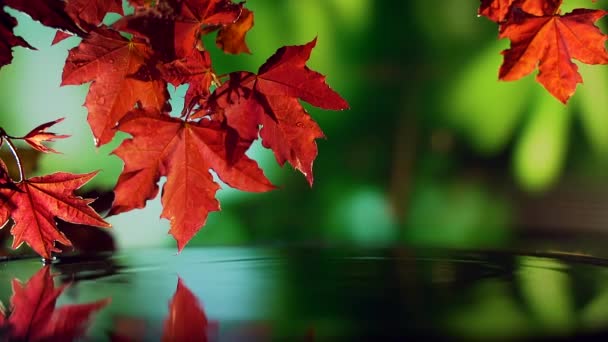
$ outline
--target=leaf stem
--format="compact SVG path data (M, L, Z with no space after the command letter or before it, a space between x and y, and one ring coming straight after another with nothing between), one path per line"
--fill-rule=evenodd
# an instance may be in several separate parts
M225 78L230 77L230 73L226 73L218 75L215 77L222 79L220 78Z
M16 148L9 137L5 134L4 130L0 130L0 133L2 133L1 140L6 142L10 149L16 161L19 172L19 179L20 180L15 183L20 183L25 179L25 175L23 167L22 162L19 156Z
M213 84L215 84L215 86L219 88L222 84L222 83L221 79L229 76L229 74L217 75L215 73L211 73L212 81Z

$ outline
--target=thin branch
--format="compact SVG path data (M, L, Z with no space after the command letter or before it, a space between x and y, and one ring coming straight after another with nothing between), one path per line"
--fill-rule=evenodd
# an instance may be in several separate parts
M19 183L21 182L25 179L25 175L23 167L22 162L19 156L16 148L10 139L5 135L2 136L2 141L6 141L7 145L8 145L16 161L19 172L19 175L20 179L15 183Z

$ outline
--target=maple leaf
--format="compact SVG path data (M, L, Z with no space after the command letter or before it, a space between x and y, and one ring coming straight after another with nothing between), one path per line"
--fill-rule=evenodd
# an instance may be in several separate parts
M555 14L561 5L562 0L481 0L481 4L478 13L481 15L485 16L491 20L499 23L505 21L514 7L526 13L539 16Z
M0 225L0 230L9 222L11 211L15 208L12 204L8 202L8 198L4 195L2 190L6 191L9 190L16 191L20 191L20 190L13 181L10 176L8 169L3 161L0 158L0 205Z
M55 28L70 32L74 34L85 35L86 33L74 20L68 13L66 9L66 2L61 0L3 0L3 4L27 14L33 19L40 22L46 26Z
M13 32L14 27L17 25L16 19L7 13L0 9L0 67L11 63L13 57L12 54L12 47L19 46L28 48L33 49L25 40L20 37L16 36Z
M122 0L66 0L66 12L77 22L82 22L96 26L102 22L107 13L112 12L123 15Z
M58 217L65 221L78 224L83 224L100 227L111 227L88 205L94 200L81 198L73 195L73 191L79 188L95 176L96 172L80 175L61 172L39 177L34 177L15 184L19 191L8 189L0 189L0 221L6 224L8 211L13 219L15 225L10 230L14 238L12 246L16 250L24 241L37 253L45 259L50 259L52 253L61 251L54 246L55 240L66 246L71 246L71 242L58 229L53 217Z
M54 45L68 38L75 36L70 33L59 30L56 33L51 44L52 45Z
M513 3L516 0L481 0L481 4L477 14L485 16L495 22L500 22L504 20L509 12Z
M0 159L0 188L4 187L5 184L12 181L9 175L8 169L5 163Z
M130 5L136 9L147 7L152 7L154 2L154 0L128 0L128 2Z
M86 98L85 105L88 110L88 121L98 146L105 144L111 140L115 134L115 127L119 120L139 102L145 107L164 108L167 104L168 94L165 82L161 79L151 61L153 52L147 43L138 39L128 40L115 31L104 28L92 32L76 47L70 51L63 72L62 85L77 85L93 81Z
M559 15L535 16L523 13L517 20L510 21L502 25L500 37L512 40L510 49L503 51L504 61L500 69L499 78L503 80L516 80L529 74L535 69L538 63L539 72L537 79L550 93L565 104L574 92L578 83L582 83L582 78L578 72L578 67L570 60L575 59L588 64L608 64L608 55L604 44L607 38L594 23L608 13L602 10L577 9L567 14Z
M41 152L48 153L50 152L55 153L60 153L55 150L44 145L43 146L43 142L53 141L57 139L61 139L71 137L68 135L59 135L50 132L46 132L47 129L56 124L64 120L64 117L56 120L42 124L35 128L22 138L31 146L31 147Z
M65 7L66 12L73 20L75 22L86 31L91 31L100 24L101 24L107 13L112 12L123 15L122 0L67 0ZM72 34L61 31L57 31L52 43L54 45L65 39L72 37Z
M209 322L203 309L200 305L198 299L183 282L181 278L178 278L178 282L176 290L169 304L169 314L164 323L162 341L185 341L189 340L202 341L208 341L207 330L209 326Z
M53 279L50 273L50 267L47 265L30 278L27 284L23 285L15 278L12 283L13 293L8 318L5 313L1 315L0 324L8 330L8 341L30 341L53 340L70 341L80 337L85 333L88 322L93 314L103 308L109 303L110 299L101 300L94 303L70 305L56 309L56 300L64 292L65 286L55 288Z
M153 48L163 55L163 60L167 62L186 57L196 48L203 50L200 38L202 34L210 32L222 26L231 24L237 20L241 14L242 4L236 4L229 0L160 0L155 7L143 8L132 15L123 17L112 26L116 29L148 38Z
M263 126L259 133L264 146L273 150L277 161L282 166L287 161L295 168L304 174L311 186L313 182L312 164L317 154L316 139L324 137L322 131L297 100L299 98L317 107L335 110L347 109L349 104L327 85L324 76L308 68L306 64L316 43L316 39L302 46L289 46L281 48L261 66L257 75L247 72L238 72L230 74L230 80L216 90L210 99L212 109L225 115L228 125L236 130L244 140L253 140L257 138L259 125Z
M246 53L251 53L245 41L245 37L247 33L254 25L254 19L253 12L243 8L241 14L236 22L225 26L220 29L216 39L216 43L220 49L227 53L233 54Z
M0 159L0 189L12 189L16 191L19 191L17 187L11 178L7 167L5 163ZM8 220L8 216L7 218L3 220L4 216L4 215L1 214L2 210L7 208L0 208L0 227L2 227L4 223Z
M188 89L185 94L183 115L199 101L205 101L210 94L210 90L213 80L213 74L210 55L207 51L202 51L194 50L190 55L182 59L176 60L172 62L164 64L159 67L163 79L167 81L176 87L182 84L189 84Z
M220 206L214 195L220 186L214 181L209 169L213 170L223 182L234 188L245 191L262 192L274 189L254 160L249 159L243 152L250 147L250 142L242 141L230 141L227 130L214 121L186 122L162 113L155 109L144 108L135 110L122 120L118 128L122 131L131 134L133 138L125 140L113 153L122 159L125 165L115 188L115 198L110 214L115 214L137 208L143 208L146 201L155 197L158 192L157 183L161 176L166 176L167 180L163 188L162 200L163 210L161 216L171 221L170 233L176 239L179 252L204 224L209 212L219 210ZM230 155L236 150L241 157L237 160L231 160Z

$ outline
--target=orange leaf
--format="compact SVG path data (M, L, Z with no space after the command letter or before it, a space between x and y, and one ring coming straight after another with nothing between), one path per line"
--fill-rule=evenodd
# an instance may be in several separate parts
M243 8L240 16L237 21L222 28L219 31L216 39L216 43L224 52L232 54L247 53L251 53L245 41L245 37L247 33L254 25L254 17L253 12Z
M478 14L486 17L495 22L502 22L507 16L510 10L512 5L515 0L481 0L481 4L479 9Z
M0 189L0 219L4 219L8 211L15 224L10 230L14 238L12 247L16 249L24 242L34 249L39 255L46 259L51 259L51 252L61 251L54 246L55 240L66 246L71 246L71 242L58 229L53 217L58 217L67 222L102 227L111 227L88 205L94 200L81 198L73 195L73 191L79 188L95 176L96 172L79 175L67 173L57 173L28 179L16 184L20 191L8 189Z
M68 138L70 135L59 135L49 132L45 132L48 128L64 120L64 118L61 118L54 121L48 122L38 126L31 131L25 136L24 135L24 140L32 147L38 151L47 153L50 152L55 153L59 153L59 152L42 144L43 142L52 141L59 139Z
M578 83L582 83L582 79L578 71L578 67L570 60L575 59L588 64L608 64L608 55L604 44L608 38L593 24L605 15L607 11L599 10L578 9L565 15L557 15L535 16L524 13L519 17L505 23L501 28L500 38L507 38L511 39L511 48L503 51L504 61L500 69L499 76L501 80L516 80L529 74L535 69L538 63L539 72L537 79L551 94L564 103L572 96Z
M561 5L562 0L481 0L481 4L479 10L479 15L483 15L496 22L503 22L508 16L514 8L518 9L529 14L539 16L555 14Z

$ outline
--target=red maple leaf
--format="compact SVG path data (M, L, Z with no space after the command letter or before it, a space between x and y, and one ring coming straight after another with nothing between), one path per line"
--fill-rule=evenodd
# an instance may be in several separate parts
M255 161L243 155L251 143L243 140L231 141L228 131L215 121L203 120L199 122L189 122L163 114L155 109L137 109L120 122L119 129L132 135L132 139L126 140L113 152L126 163L115 188L115 199L110 214L115 214L137 208L143 208L146 201L155 197L158 192L157 183L162 175L167 177L162 196L163 211L161 216L171 221L170 232L176 240L180 251L195 234L204 225L209 212L221 209L214 193L220 188L208 170L213 170L223 182L230 186L244 191L261 192L272 190L274 186L268 181ZM234 161L231 155L242 156Z
M578 83L582 83L582 79L578 71L578 67L570 60L575 59L588 64L608 64L608 56L605 46L606 37L594 23L608 13L602 10L577 9L570 13L563 15L555 14L540 16L536 16L525 13L505 23L501 27L500 38L510 38L511 42L510 49L503 51L504 62L500 69L499 76L501 80L515 80L527 75L533 71L538 64L539 72L537 79L550 93L565 104L572 95Z
M112 12L123 15L122 0L67 0L65 9L68 15L81 27L87 31L91 31L100 24L101 24L107 13ZM72 34L61 31L57 31L52 43L55 44L67 38L72 37Z
M96 26L100 24L108 12L114 12L123 15L122 0L68 0L66 3L66 11L75 21L80 23L82 22Z
M146 37L148 38L153 48L164 56L163 60L167 62L186 57L197 47L202 50L201 34L207 33L234 22L239 18L243 4L236 4L229 0L160 0L156 6L140 8L135 14L126 16L115 23L113 27L119 30Z
M13 57L12 54L12 47L19 46L33 49L25 40L19 37L14 34L13 30L17 23L16 19L11 16L7 13L0 9L0 67L11 63Z
M182 84L189 84L188 89L185 95L184 104L184 110L182 111L183 115L199 101L206 101L210 93L210 88L212 84L214 76L211 65L211 59L208 51L202 51L194 50L189 56L172 62L161 65L159 69L162 75L163 79L167 81L176 87Z
M9 215L13 218L14 224L10 231L14 238L12 246L15 250L24 242L45 259L50 259L52 253L61 251L54 245L56 241L66 246L71 246L70 241L58 230L54 218L58 217L67 222L102 227L111 227L88 205L94 200L81 198L73 195L73 191L79 188L95 176L96 172L79 175L61 172L49 175L27 179L15 184L18 190L12 189L0 189L0 223L6 224Z
M3 195L2 191L7 189L10 190L17 191L19 190L11 178L7 167L5 163L0 159L0 203L7 203L0 206L0 229L4 227L8 222L10 218L11 210L14 208L7 202L7 198Z
M81 35L86 34L82 29L67 12L66 7L66 2L61 0L3 0L3 4L28 14L31 18L40 22L46 26L55 28Z
M514 8L518 9L529 14L539 16L555 14L560 7L563 0L481 0L481 4L479 10L479 14L487 17L493 21L498 22L503 22L508 16Z
M0 159L0 187L6 183L12 181L9 174L8 169L5 163ZM3 223L5 222L0 222L0 224Z
M49 132L45 131L52 126L64 120L65 119L61 118L60 119L42 124L35 128L22 138L31 146L31 147L41 152L45 152L60 153L55 150L44 145L43 146L43 142L47 142L52 141L59 139L68 138L70 135L58 135L54 133Z
M6 330L8 336L3 336L2 340L17 341L49 341L53 340L62 341L71 341L83 336L86 331L87 325L92 315L103 308L109 303L110 299L101 300L96 302L85 304L68 305L57 309L56 304L57 298L64 292L65 285L56 289L50 271L50 267L47 265L30 278L25 286L16 279L12 282L13 294L8 314L0 309L0 330Z
M97 146L105 144L111 140L116 132L115 127L122 117L133 108L136 103L140 102L143 106L161 109L165 107L167 103L168 95L165 82L161 80L151 60L153 53L148 44L138 39L129 40L121 36L118 32L106 28L102 28L93 32L76 47L70 51L64 68L62 85L77 85L93 81L84 104L88 110L88 121L95 137Z
M135 8L135 9L139 9L143 8L152 7L154 3L154 0L127 0L129 4Z
M208 341L208 334L209 323L203 308L200 306L198 298L193 294L179 277L176 290L169 304L169 314L165 320L163 332L162 341Z
M261 66L257 75L249 72L238 72L230 74L230 80L215 91L210 100L212 109L225 115L228 125L236 130L243 139L254 140L258 137L259 124L263 126L259 133L264 146L273 150L277 161L282 166L287 161L295 168L303 173L312 186L313 180L312 166L317 154L315 139L324 137L320 128L299 103L298 98L320 108L335 110L347 109L349 104L327 85L324 76L308 68L306 64L316 43L316 39L305 45L282 47Z

